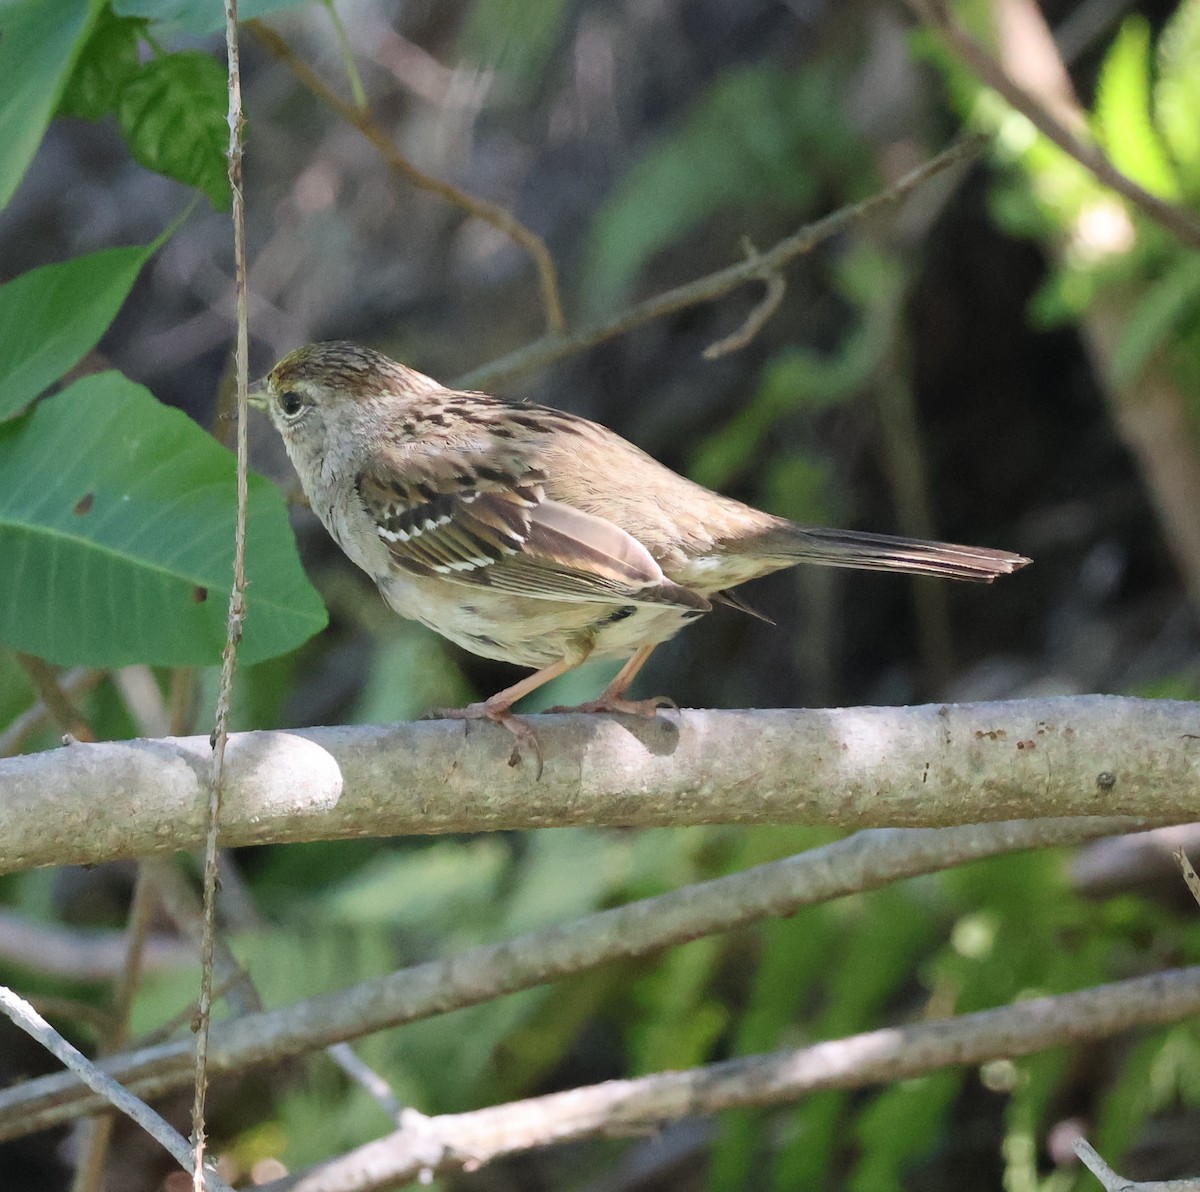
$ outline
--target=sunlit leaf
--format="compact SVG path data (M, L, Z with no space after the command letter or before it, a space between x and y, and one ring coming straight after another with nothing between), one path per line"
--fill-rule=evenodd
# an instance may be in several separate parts
M1179 193L1178 183L1152 119L1150 80L1151 62L1149 25L1143 17L1135 16L1126 19L1103 62L1098 80L1094 124L1103 146L1117 168L1152 193L1164 198L1176 198Z
M1157 54L1158 78L1154 93L1156 121L1185 189L1192 199L1200 193L1200 0L1182 0L1160 35Z

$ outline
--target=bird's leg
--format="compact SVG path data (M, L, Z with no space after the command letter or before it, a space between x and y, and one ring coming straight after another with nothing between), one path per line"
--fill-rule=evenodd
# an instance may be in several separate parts
M528 746L536 761L535 780L540 780L543 768L542 750L533 729L511 712L511 708L517 701L551 680L579 665L582 659L563 659L526 677L483 701L470 704L462 708L438 709L433 715L442 718L468 720L482 719L501 725L510 731L516 740L508 765L515 766L520 760L522 746Z
M601 712L631 714L653 719L659 709L665 707L674 709L678 706L669 697L661 696L638 700L628 700L624 698L635 677L642 668L655 648L656 643L640 647L625 664L598 698L572 707L559 706L547 710L554 713L575 712Z

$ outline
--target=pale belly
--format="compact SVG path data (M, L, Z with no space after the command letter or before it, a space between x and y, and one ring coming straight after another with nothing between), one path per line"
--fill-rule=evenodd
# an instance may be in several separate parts
M577 664L585 660L625 660L641 646L666 641L703 613L676 605L555 601L516 597L484 588L458 584L456 600L447 600L445 583L392 573L379 582L379 590L390 607L400 615L420 622L474 654L537 669L565 659ZM436 599L429 590L436 585Z

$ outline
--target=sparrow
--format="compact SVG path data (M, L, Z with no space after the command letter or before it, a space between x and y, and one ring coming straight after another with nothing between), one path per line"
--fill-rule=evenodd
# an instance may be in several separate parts
M341 341L304 346L280 360L250 396L277 428L314 512L345 554L370 576L392 611L420 622L472 653L533 669L534 673L480 702L438 714L503 724L517 739L510 765L528 745L541 768L541 750L530 728L511 712L516 701L587 660L622 660L624 664L599 697L569 710L653 716L669 698L628 699L628 689L656 646L721 604L745 608L731 588L799 562L988 582L1025 566L1030 560L1008 551L801 525L711 491L675 473L610 429L567 411L452 389L368 347Z

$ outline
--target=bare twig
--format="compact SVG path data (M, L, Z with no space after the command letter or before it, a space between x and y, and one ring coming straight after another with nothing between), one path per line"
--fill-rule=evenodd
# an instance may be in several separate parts
M1075 1153L1083 1163L1096 1177L1107 1192L1200 1192L1200 1179L1182 1179L1167 1181L1136 1182L1123 1177L1113 1170L1087 1141L1081 1138L1076 1140L1074 1147Z
M97 1094L103 1105L111 1105L131 1118L156 1139L189 1172L193 1170L193 1157L186 1140L146 1104L103 1072L57 1032L24 1000L5 987L0 987L0 1009L18 1026L43 1045ZM232 1192L228 1185L210 1170L206 1174L210 1192Z
M781 272L766 272L761 278L765 285L765 295L752 309L741 327L733 333L709 345L702 353L704 359L713 360L742 349L752 341L778 309L786 293L786 281ZM748 238L743 238L743 248L746 259L753 259L759 255Z
M948 1019L882 1029L805 1048L736 1059L692 1069L604 1083L467 1113L406 1121L397 1132L302 1173L263 1186L269 1192L374 1192L442 1171L473 1169L502 1156L590 1137L618 1137L653 1132L665 1124L729 1109L789 1103L815 1091L857 1088L909 1079L937 1070L1030 1054L1051 1047L1109 1037L1135 1026L1179 1021L1200 1011L1200 968L1191 968L1102 986L1075 993L1030 999L1008 1006ZM1138 1187L1139 1192L1196 1192L1196 1181Z
M35 687L41 700L63 732L82 742L94 742L96 737L89 723L74 705L62 686L54 669L39 657L18 651L16 655L19 663Z
M203 909L182 872L168 860L156 860L142 863L152 867L167 911L183 935L199 944L203 931ZM214 953L214 973L222 996L226 997L235 1017L261 1011L263 1005L261 997L249 973L223 939L216 938ZM338 1043L325 1048L331 1060L345 1073L361 1085L378 1103L390 1120L397 1121L402 1108L385 1080L371 1069L346 1043ZM222 890L228 889L223 879Z
M295 54L279 34L258 19L245 22L266 50L289 67L305 86L355 128L377 149L391 167L406 177L416 187L429 191L501 231L525 250L533 260L538 272L547 325L551 332L560 331L565 324L556 271L551 254L544 241L500 205L481 199L419 169L400 150L367 110L349 103L336 94L308 65Z
M20 966L36 973L69 978L76 981L110 981L119 973L124 962L125 945L124 933L115 930L73 929L45 922L33 922L12 910L0 910L0 960ZM150 971L178 969L195 959L186 946L174 937L155 935L147 940L144 961L145 968Z
M195 669L191 667L177 667L172 670L168 700L169 733L173 736L181 736L193 731L195 715L195 700L196 676Z
M54 714L45 701L39 699L36 703L16 717L11 722L0 734L0 758L17 754L28 740L54 718ZM88 668L77 668L57 676L57 687L70 701L87 693L103 679L106 671Z
M1073 132L1044 105L1017 83L977 40L953 18L948 0L908 0L909 6L921 20L939 33L947 46L982 82L1002 96L1014 109L1022 114L1047 138L1092 173L1097 180L1123 197L1189 247L1200 250L1200 221L1194 213L1153 195L1116 168L1098 146L1082 139Z
M1200 904L1200 879L1181 845L1172 854L1179 866L1185 882L1196 901Z
M600 322L574 332L552 332L453 381L456 387L490 387L498 380L540 368L667 315L720 298L744 284L781 272L784 265L882 207L895 203L930 178L953 165L970 160L981 152L987 140L969 135L905 175L881 192L838 210L802 228L760 254L630 306Z
M110 1055L120 1050L127 1042L130 1015L135 994L143 969L143 959L150 921L157 900L151 866L152 862L140 864L126 930L126 953L113 999L111 1026L102 1040L100 1055ZM87 1132L82 1159L77 1168L73 1182L73 1192L96 1192L104 1187L103 1170L114 1123L112 1114L103 1114L93 1119Z
M1029 847L1074 843L1122 829L1119 821L1098 818L967 826L941 830L872 831L793 857L491 944L360 983L350 988L215 1025L210 1065L214 1073L243 1070L377 1031L486 1001L615 961L643 956L688 941L913 876ZM0 1092L0 1140L46 1127L94 1109L93 1101L65 1078L45 1077ZM188 1082L192 1059L186 1042L174 1041L109 1060L105 1069L144 1096L155 1096ZM1195 996L1200 1001L1199 973Z
M334 1043L325 1049L326 1053L341 1070L364 1089L375 1101L391 1121L399 1122L404 1110L387 1081L358 1056L348 1042Z
M204 1192L206 1177L204 1165L205 1141L204 1111L208 1077L208 1047L211 1023L219 836L230 703L245 613L245 558L248 485L248 294L242 185L243 127L236 0L225 0L229 122L228 173L232 204L237 326L235 356L237 406L236 455L236 513L232 584L213 735L203 873L204 920L201 947L201 982L197 1013L192 1126L194 1192Z

